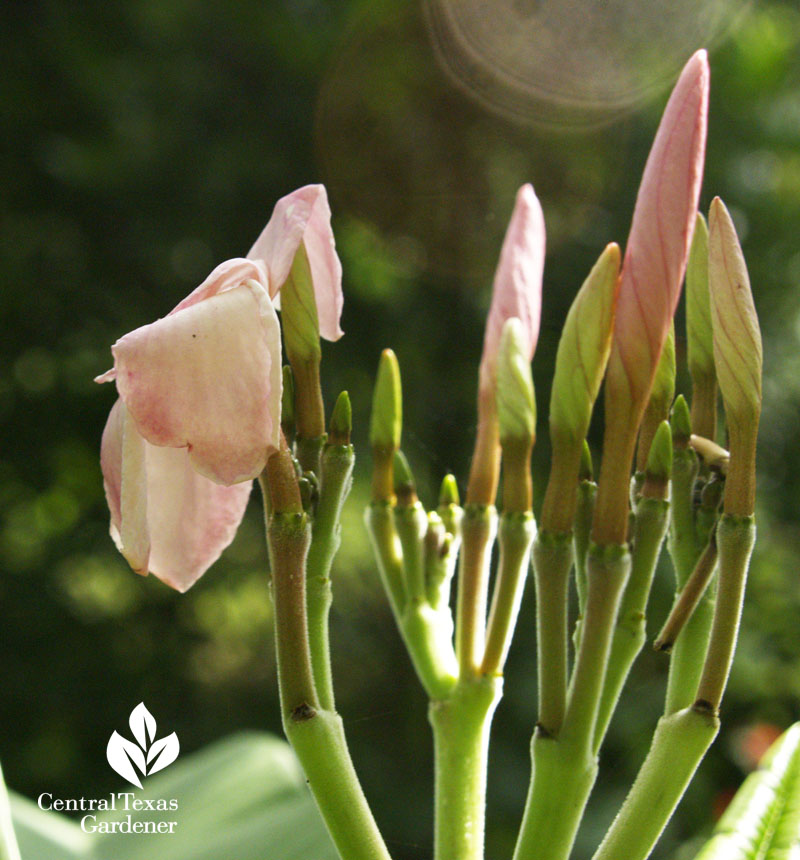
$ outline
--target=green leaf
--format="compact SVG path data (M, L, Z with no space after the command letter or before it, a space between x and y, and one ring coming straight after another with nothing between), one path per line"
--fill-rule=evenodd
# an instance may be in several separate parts
M240 860L295 860L312 857L316 860L337 860L337 854L305 784L304 776L289 746L281 739L261 733L244 733L224 739L188 757L147 780L143 790L134 793L139 800L177 799L178 811L141 812L118 810L97 815L97 824L124 821L130 813L135 821L178 821L174 834L82 833L78 822L54 812L44 812L25 798L13 798L12 805L22 856L27 860L105 860L110 857L118 860L220 860L225 857Z
M779 738L761 761L760 769L747 778L717 825L713 836L694 860L793 860L800 852L800 723L796 723Z

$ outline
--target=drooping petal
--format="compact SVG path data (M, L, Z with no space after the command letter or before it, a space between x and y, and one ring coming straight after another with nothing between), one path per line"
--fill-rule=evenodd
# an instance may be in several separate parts
M264 261L269 273L270 295L278 302L278 292L288 278L295 255L301 243L305 244L312 276L321 336L333 342L343 335L340 324L343 301L341 285L342 269L336 250L330 222L331 215L325 187L318 184L305 186L279 200L268 223L248 253L248 259Z
M277 317L267 294L257 282L249 281L181 309L156 322L125 335L113 346L118 390L141 435L153 445L187 449L194 469L218 483L229 485L254 478L263 470L269 454L278 448L281 387L280 336Z
M111 533L117 546L136 572L146 575L149 571L176 590L185 591L207 570L232 541L245 510L252 486L251 481L227 487L219 485L198 474L192 467L186 449L162 448L150 445L138 433L122 401L118 400L112 409L103 435L101 450L101 463L111 518Z
M150 549L150 540L147 522L146 465L145 442L138 433L122 400L117 400L110 412L101 442L101 467L104 478L104 487L111 516L110 533L115 543L134 571L146 576Z
M517 193L515 205L505 237L494 281L492 300L486 326L480 372L480 389L493 388L496 364L502 330L507 319L518 318L522 325L522 334L529 360L533 356L538 338L540 320L542 280L545 252L545 226L541 206L531 184L525 184Z
M233 539L244 514L253 484L249 480L228 487L214 483L196 472L186 450L153 446L145 443L147 452L147 482L148 516L151 544L149 570L162 581L179 591L186 591L216 560Z
M646 164L639 189L623 265L608 378L609 394L615 398L624 397L632 404L634 412L646 402L660 356L678 301L693 231L702 177L706 135L709 74L706 52L702 50L695 53L685 65L667 104Z

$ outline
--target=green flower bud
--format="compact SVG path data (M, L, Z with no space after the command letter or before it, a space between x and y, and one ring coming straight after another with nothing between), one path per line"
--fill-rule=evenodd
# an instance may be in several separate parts
M762 343L746 265L732 220L722 201L715 197L710 209L709 262L709 284L711 315L713 324L713 347L718 380L729 425L758 422L761 406Z
M412 471L406 457L401 450L394 451L393 467L394 491L400 506L409 506L417 502L416 486Z
M296 253L288 279L280 290L282 325L286 353L293 365L297 362L318 361L321 354L319 339L319 324L311 271L305 245L301 243Z
M606 247L584 282L569 311L558 347L550 406L550 425L554 443L557 438L566 439L576 445L581 444L587 432L593 408L605 370L609 355L614 321L614 310L619 278L620 254L619 247L613 243Z
M444 477L441 486L439 496L439 506L454 505L460 505L460 500L457 483L454 475L449 474Z
M687 264L686 279L686 316L688 351L688 365L693 380L715 375L712 328L709 290L708 249L708 230L705 219L698 212Z
M662 421L653 438L649 451L645 473L647 482L653 480L666 483L671 477L673 452L671 427L667 421Z
M497 385L496 392L498 419L501 443L507 440L531 442L535 437L536 410L534 390L522 323L516 318L510 318L505 323L502 330L497 365Z
M402 427L402 391L399 366L395 355L391 349L385 349L381 356L374 391L370 430L370 442L373 448L388 450L397 450L400 446Z
M692 431L690 413L688 405L684 396L681 393L675 400L672 409L670 420L673 440L677 448L686 448Z
M649 400L648 409L657 410L660 415L667 416L674 396L676 371L675 350L675 333L673 324L670 328L661 354Z
M329 427L328 444L333 445L349 445L352 428L352 409L348 391L342 391L337 398L331 417Z
M711 206L709 218L709 284L715 365L726 416L729 436L730 462L726 483L724 506L726 513L739 517L751 517L755 504L755 451L761 407L762 342L745 262L732 220L721 199L715 198Z
M593 465L591 452L588 443L585 439L582 447L578 477L580 481L593 481Z

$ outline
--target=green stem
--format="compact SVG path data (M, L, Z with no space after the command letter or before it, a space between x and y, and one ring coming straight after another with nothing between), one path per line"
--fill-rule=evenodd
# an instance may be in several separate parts
M591 748L604 685L612 638L617 618L621 596L629 576L631 559L626 545L611 544L606 546L591 545L588 561L588 589L586 610L582 623L581 639L571 680L562 734Z
M539 532L534 545L533 556L537 601L537 651L539 712L538 724L549 735L557 735L561 727L566 706L568 663L568 645L567 614L569 575L573 557L572 536L569 532L560 534Z
M708 645L714 609L714 598L709 588L677 637L670 656L670 665L664 713L668 716L691 706L695 699ZM680 595L676 595L676 602Z
M698 703L703 703L716 710L719 706L729 675L737 638L749 562L755 540L755 523L753 517L739 517L725 513L721 518L717 532L717 541L719 556L718 586L713 620L706 658L697 693Z
M648 856L679 802L705 753L717 734L719 726L718 718L706 709L690 708L661 718L654 734L650 750L619 813L594 856L593 860L643 860Z
M19 849L14 831L9 799L8 794L1 770L0 771L0 860L21 860Z
M353 448L349 445L327 446L321 458L320 495L314 518L311 543L306 566L309 641L314 679L321 707L325 709L334 710L334 700L329 641L329 613L332 600L330 573L334 557L340 544L340 518L342 507L350 489L354 458Z
M313 795L342 860L390 860L390 856L372 815L352 764L341 719L337 713L326 710L318 710L309 713L284 716L284 730L304 770Z
M456 616L456 651L461 677L476 675L483 658L488 584L492 545L497 525L497 516L493 505L466 504L462 524L462 546L460 559Z
M597 485L592 481L584 480L579 483L574 530L574 542L576 581L580 614L584 612L588 587L586 563L590 542L590 536L597 490Z
M639 499L636 510L630 578L621 601L617 622L614 630L608 666L595 730L594 751L599 750L630 670L645 641L646 635L645 612L656 567L667 527L669 503L663 500L645 497Z
M585 806L597 775L597 760L586 747L580 747L561 739L552 738L537 730L531 743L532 766L533 771L522 822L513 860L565 860L569 857Z
M498 535L500 553L497 575L487 627L486 645L481 668L482 673L490 675L502 673L517 620L529 566L530 551L536 528L532 513L512 513L506 512L501 517Z
M422 504L418 502L408 506L397 505L394 513L395 525L402 549L404 576L410 601L419 602L427 600L425 566L425 552L424 541L428 526L428 520Z
M394 522L394 508L389 501L373 501L365 511L365 521L372 544L383 586L396 619L399 619L406 602L406 591L402 556Z
M429 717L433 729L435 754L435 860L483 860L484 844L486 782L489 736L492 718L502 691L502 677L461 679L448 699L430 702Z
M295 444L296 452L296 456L301 468L305 472L311 472L318 474L320 466L320 459L322 451L326 441L326 435L321 435L308 438L298 436Z

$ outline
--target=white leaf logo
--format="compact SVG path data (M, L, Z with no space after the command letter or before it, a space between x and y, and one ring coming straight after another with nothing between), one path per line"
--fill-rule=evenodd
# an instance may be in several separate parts
M129 721L130 729L137 743L132 742L115 731L111 734L107 747L107 759L111 767L126 780L137 787L142 788L141 778L161 770L174 762L180 752L180 745L176 732L160 739L156 739L156 720L142 702L133 709Z

